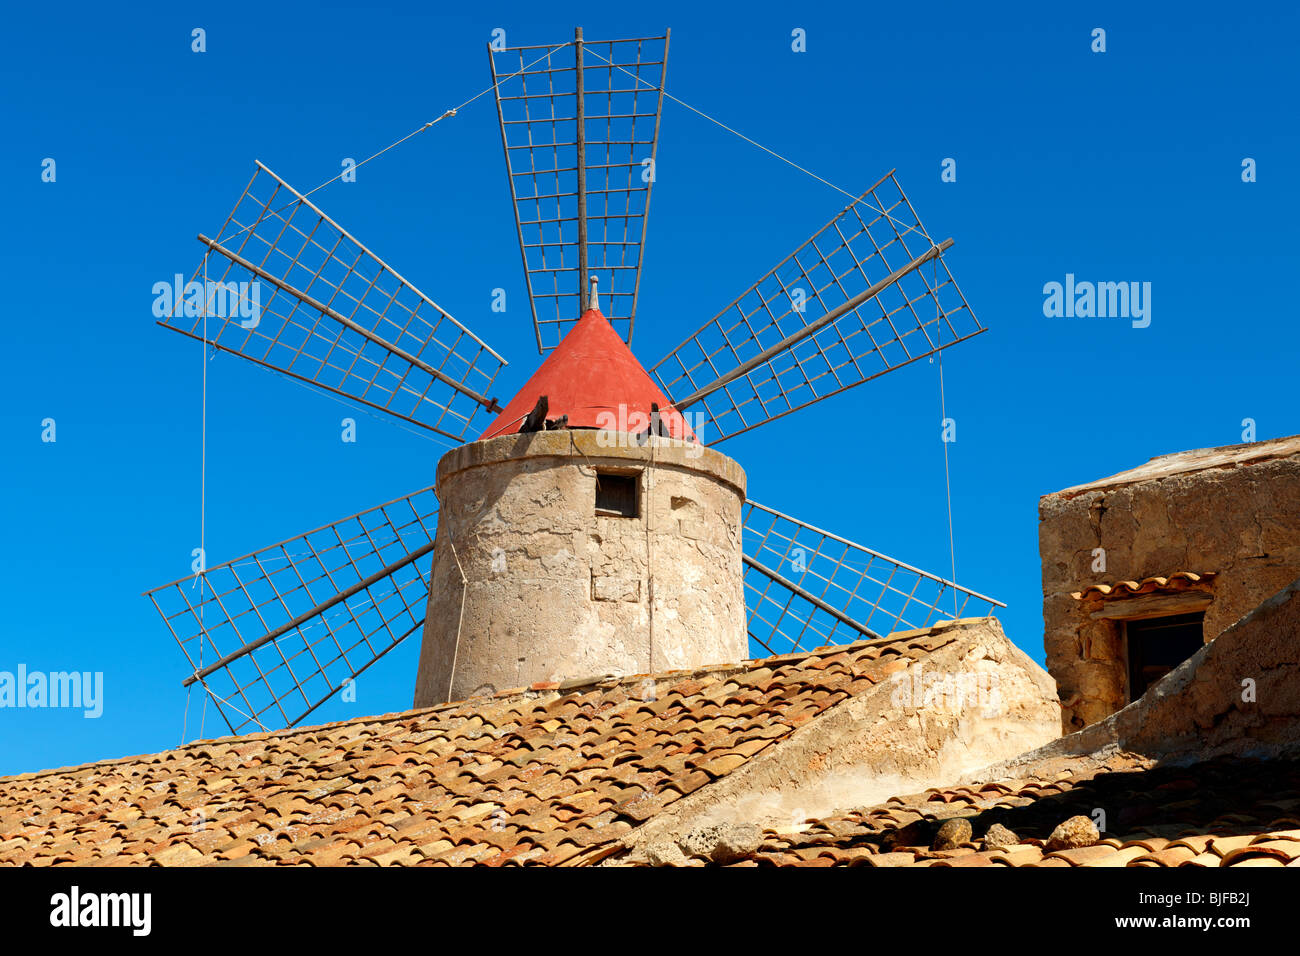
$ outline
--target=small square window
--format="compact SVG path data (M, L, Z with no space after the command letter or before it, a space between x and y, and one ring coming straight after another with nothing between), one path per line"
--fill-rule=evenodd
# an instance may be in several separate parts
M1125 627L1130 702L1136 700L1153 684L1203 647L1203 625L1204 611L1179 615L1127 621Z
M597 515L634 518L639 517L638 500L638 475L602 472L598 471L596 477L595 510Z

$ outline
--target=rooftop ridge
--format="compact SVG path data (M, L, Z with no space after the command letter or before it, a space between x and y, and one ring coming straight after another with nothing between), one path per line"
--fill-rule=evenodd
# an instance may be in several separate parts
M1142 464L1096 480L1072 486L1041 496L1040 502L1056 499L1069 500L1089 492L1113 489L1147 481L1158 481L1179 475L1197 472L1253 466L1267 462L1300 456L1300 434L1253 442L1172 452L1152 457Z

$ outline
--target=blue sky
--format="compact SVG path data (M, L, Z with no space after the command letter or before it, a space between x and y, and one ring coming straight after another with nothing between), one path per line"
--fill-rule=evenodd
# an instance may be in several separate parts
M27 5L9 10L0 49L2 249L6 306L0 367L0 527L4 528L0 669L103 671L104 715L94 720L68 710L0 710L0 774L171 748L182 736L184 659L140 592L186 574L199 530L200 350L154 324L151 285L198 264L197 232L217 230L259 158L301 189L314 186L487 86L486 40L500 26L512 45L565 40L579 22L593 38L672 31L668 91L854 192L893 167L931 233L958 240L946 260L989 332L946 353L947 410L959 427L950 455L958 580L1009 603L1002 620L1013 641L1043 660L1036 501L1042 494L1134 466L1159 453L1242 441L1242 419L1255 419L1258 439L1298 433L1294 288L1297 197L1293 5L1244 4L1212 15L1187 5L937 4L871 11L861 3L741 4L510 4L471 14L420 4ZM511 361L499 391L509 396L537 365L492 101L489 97L312 198ZM340 405L224 354L209 363L207 545L212 564L426 485L446 445L361 415L357 443L340 442ZM754 498L923 568L949 573L937 366L921 362L722 446L745 466ZM839 194L675 105L666 102L634 350L649 367L845 205ZM1088 280L1151 282L1151 325L1139 330L1123 319L1046 318L1042 286L1069 273ZM363 677L356 704L329 717L409 708L418 648L411 641ZM501 315L489 309L497 286L520 305ZM191 53L191 28L207 30L207 53ZM944 157L957 159L957 182L939 181ZM57 442L41 442L44 418L56 419ZM1095 27L1106 29L1106 53L1090 51ZM806 30L807 52L791 51L793 28ZM1257 182L1242 182L1243 158L1257 161ZM57 161L55 183L40 179L45 157ZM194 695L188 728L196 734L201 700ZM209 708L206 735L225 729Z

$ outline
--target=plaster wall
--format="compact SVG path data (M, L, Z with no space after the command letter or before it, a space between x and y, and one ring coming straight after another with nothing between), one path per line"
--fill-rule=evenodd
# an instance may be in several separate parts
M958 619L929 629L891 635L891 640L917 638L904 655L894 659L888 676L867 693L847 699L794 732L792 736L721 779L673 803L627 837L628 847L645 848L703 827L728 824L790 825L838 809L874 804L897 794L921 791L1040 746L1057 737L1060 717L1053 684L1048 674L1005 636L996 618ZM964 699L921 700L906 690L919 679L918 668L928 681L969 678L994 692ZM951 635L953 640L929 651L927 636Z
M730 457L692 443L655 437L642 446L621 433L563 429L493 438L454 449L439 462L437 484L440 507L428 608L414 702L416 708L534 683L661 671L742 660L748 655L741 541L745 473ZM635 519L596 513L596 481L599 472L634 476L640 505Z

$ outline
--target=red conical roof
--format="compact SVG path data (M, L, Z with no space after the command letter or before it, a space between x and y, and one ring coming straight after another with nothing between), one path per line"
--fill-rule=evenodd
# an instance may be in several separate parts
M645 431L650 424L651 402L659 406L660 420L673 438L695 440L692 430L598 309L588 309L482 436L480 440L517 432L542 395L548 396L547 419L568 415L568 427L588 427L635 433Z

